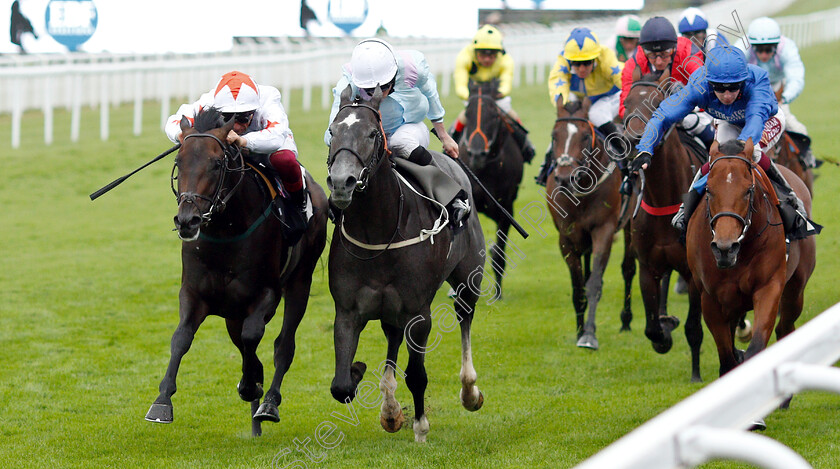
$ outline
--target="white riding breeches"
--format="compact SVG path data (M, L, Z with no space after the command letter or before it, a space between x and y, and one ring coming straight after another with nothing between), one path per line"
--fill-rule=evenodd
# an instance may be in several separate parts
M389 149L397 156L407 158L416 147L421 146L428 148L430 141L430 133L424 122L417 123L409 123L401 125L393 134L387 136Z
M799 121L791 112L789 104L779 104L779 107L785 117L786 122L785 126L785 130L798 133L804 135L808 135L806 126Z
M610 95L603 96L590 106L588 118L596 128L614 120L616 116L618 116L620 100L620 93L617 92ZM581 100L573 93L569 95L569 102Z
M781 137L785 129L785 116L783 112L779 111L766 121L760 142L754 146L753 158L755 162L758 162L762 153L767 151L775 145ZM716 131L715 140L722 143L733 139L737 139L743 128L728 122L715 119Z
M682 127L691 135L698 135L713 122L713 118L707 113L696 108L695 110L688 114L682 121Z

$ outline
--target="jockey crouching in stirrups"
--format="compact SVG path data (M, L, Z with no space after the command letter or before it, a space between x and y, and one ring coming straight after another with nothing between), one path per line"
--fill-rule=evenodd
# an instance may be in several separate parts
M525 162L531 162L535 153L534 147L527 137L528 132L522 125L519 116L512 108L510 94L513 84L514 62L511 56L504 50L501 33L493 26L485 25L477 31L472 42L460 51L456 59L456 64L454 72L455 92L458 97L465 101L469 99L469 79L478 82L488 82L498 78L498 86L496 100L497 106L512 119L513 137L520 149ZM449 133L457 144L466 124L465 110L461 110Z
M550 73L548 80L549 95L554 106L561 107L570 101L581 100L588 97L592 103L588 117L592 124L606 137L621 133L613 120L618 116L621 86L621 75L624 64L618 61L614 51L600 45L596 36L587 28L575 28L570 34ZM539 185L545 186L552 164L551 146L545 154L545 161L535 181ZM613 155L623 155L624 149L613 139L606 139L613 147L612 151Z
M633 172L646 168L661 137L672 124L681 119L696 107L703 108L715 118L717 123L716 141L723 142L735 139L745 141L751 138L755 143L753 159L767 174L771 180L783 187L784 196L780 209L788 239L799 239L819 232L822 227L807 219L805 208L777 167L765 154L781 137L784 127L784 115L779 110L766 72L756 66L748 65L742 52L737 48L726 45L718 45L709 52L705 65L691 75L688 86L663 101L647 124L641 140L637 146L638 154L629 166ZM696 174L682 205L672 221L672 225L684 234L691 215L701 200L709 167L708 162Z

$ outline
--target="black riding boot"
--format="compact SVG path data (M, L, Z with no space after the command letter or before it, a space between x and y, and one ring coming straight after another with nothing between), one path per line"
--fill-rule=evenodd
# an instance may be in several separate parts
M702 194L697 191L694 187L695 183L702 177L701 170L698 170L695 175L688 189L687 193L683 194L683 202L679 207L678 211L672 219L671 224L680 231L683 237L687 228L688 221L702 198Z
M432 157L430 153L424 146L419 146L413 150L406 159L411 162L417 164L421 166L425 166L432 162Z
M284 222L285 226L285 239L292 245L296 244L306 230L308 223L306 212L306 189L302 189L294 192L289 192L290 207L286 214Z
M609 139L609 136L615 134L622 134L614 122L610 121L598 127L598 130L604 134L606 140L610 146L609 152L612 159L621 159L624 157L627 150L617 143L620 140L617 138Z
M545 155L545 159L542 165L538 174L535 178L536 184L542 186L546 186L548 176L553 167L554 162L552 156L552 149L550 146Z
M791 240L801 239L813 234L817 234L821 231L822 226L815 223L807 218L807 213L801 200L792 189L790 185L778 169L775 163L771 162L770 166L766 172L767 176L775 183L781 187L780 204L779 208L786 235Z
M521 152L525 163L530 163L533 159L535 155L535 148L528 138L528 131L520 125L516 125L514 128L513 137Z

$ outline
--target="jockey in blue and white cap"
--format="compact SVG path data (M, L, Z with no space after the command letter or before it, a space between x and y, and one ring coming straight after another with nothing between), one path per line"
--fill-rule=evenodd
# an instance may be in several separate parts
M783 187L787 200L795 209L799 216L789 217L788 233L793 239L813 234L813 226L809 226L804 206L773 162L765 154L781 137L785 124L784 115L779 110L766 72L759 67L748 65L742 52L737 48L726 45L718 45L709 52L704 66L692 73L688 85L662 102L647 124L640 142L637 146L638 154L629 166L634 171L646 168L656 147L665 133L674 123L678 122L696 107L702 108L716 119L717 128L716 141L723 142L735 139L743 141L750 139L755 143L753 158L772 180ZM675 227L684 231L691 214L698 204L705 189L705 177L708 172L708 164L698 171L689 190L687 199L671 222Z
M678 28L680 35L692 41L694 48L693 53L701 50L705 53L714 48L718 41L728 43L727 39L717 30L709 27L709 23L703 11L694 7L690 7L683 11L678 22Z

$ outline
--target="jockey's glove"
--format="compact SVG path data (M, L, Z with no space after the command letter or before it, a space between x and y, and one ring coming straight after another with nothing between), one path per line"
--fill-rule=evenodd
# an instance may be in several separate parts
M649 153L643 151L638 153L636 157L629 163L628 167L631 172L637 172L641 169L643 165L650 163L652 155Z

